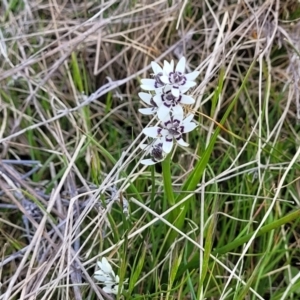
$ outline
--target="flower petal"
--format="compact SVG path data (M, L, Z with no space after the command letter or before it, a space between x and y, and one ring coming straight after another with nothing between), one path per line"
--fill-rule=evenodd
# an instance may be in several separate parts
M197 124L196 124L192 122L189 123L185 124L184 123L184 128L183 132L185 133L189 132L193 130L197 127Z
M115 277L114 271L113 271L111 266L108 261L104 256L102 259L102 261L98 262L98 265L103 272L109 274L113 274Z
M151 115L155 113L156 113L157 109L152 107L150 108L142 108L138 110L141 114L147 115Z
M94 275L101 276L110 276L108 274L103 272L102 270L99 270L95 272Z
M164 137L168 135L169 134L169 130L167 129L165 129L163 128L160 133L163 138L160 139L163 144L164 142Z
M148 93L147 93L142 92L138 93L138 95L141 99L142 100L146 103L146 104L151 105L151 101L152 95L151 95Z
M181 105L177 105L172 108L173 115L182 115L183 117L183 109Z
M171 60L170 65L173 73L174 67L174 62L175 61Z
M188 142L187 144L182 138L178 140L177 139L177 143L182 146L185 147L189 146Z
M184 85L180 85L179 88L182 89L190 89L190 88L195 86L197 83L193 81L187 81Z
M186 74L185 75L185 76L188 81L192 81L197 78L200 73L199 71L193 71L193 72Z
M176 85L175 88L173 85L171 92L174 97L179 97L180 93L179 89Z
M182 57L177 64L175 71L178 72L182 72L180 73L184 74L186 61L185 57Z
M119 276L117 274L115 277L115 283L119 283L120 279L119 281Z
M110 277L112 276L106 275L108 274L102 275L96 275L95 273L94 278L97 280L104 283L114 283L114 280Z
M157 113L157 117L158 115L159 120L163 121L169 114L170 112L170 108L166 107L165 105L161 105L158 110Z
M160 76L160 80L164 83L166 84L170 84L169 77L166 75L162 75L164 76Z
M156 162L151 159L144 159L140 161L141 164L149 166L149 165L153 165L157 163L158 162Z
M152 61L151 64L153 71L155 74L155 75L159 73L163 73L163 70L156 62Z
M190 96L186 95L182 95L181 103L184 104L191 105L189 104L194 104L195 102L195 100Z
M155 93L158 93L156 94L162 93L162 91L164 86L156 88L155 89Z
M157 144L162 144L162 139L160 138L156 138L158 139L155 139L151 146L154 146L152 147L159 145Z
M174 62L172 59L171 63L168 63L165 59L164 64L163 70L166 74L170 74L169 73L174 71Z
M175 121L179 123L182 123L183 117L183 113L181 114L177 114L173 113L172 115L173 119L173 121ZM165 119L163 121L164 126L166 126L166 123L170 123L171 122L170 117L170 115ZM164 128L161 133L163 136L164 134Z
M100 269L98 270L93 274L99 275L103 275L104 274L105 275L110 274L105 272L101 269ZM98 264L99 266L99 263Z
M155 126L157 127L152 127L144 128L142 132L146 135L153 138L157 138L159 134L158 133L160 129L160 127L159 127Z
M142 79L141 81L142 85L141 83L141 88L144 90L149 90L149 91L157 89L155 87L155 80L153 79Z
M191 114L189 115L184 119L183 124L191 122L194 117L194 114Z
M182 95L188 91L190 89L185 87L186 86L181 86L180 89L180 91Z
M156 94L153 98L153 100L156 104L159 108L161 106L163 102L162 101L161 94Z
M116 294L117 296L118 290L118 285L113 285L115 286L111 285L108 285L104 287L103 290L105 293L112 294Z
M173 139L170 141L164 140L163 143L163 151L166 153L170 153L173 147Z

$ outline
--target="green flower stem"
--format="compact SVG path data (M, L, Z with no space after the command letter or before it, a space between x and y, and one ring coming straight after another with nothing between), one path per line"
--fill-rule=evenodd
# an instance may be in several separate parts
M163 178L164 184L165 198L169 207L171 207L177 203L174 196L172 184L172 179L170 165L171 167L171 154L170 152L162 163ZM188 206L189 205L185 204L173 209L167 219L171 223L175 226L180 229L182 228ZM176 238L178 234L175 230L171 230L168 236L165 244L162 253L166 253Z
M171 153L167 155L167 156L162 162L163 179L164 185L165 196L167 199L169 206L173 206L175 204L175 200L173 192L172 181L171 171L170 167L171 163Z

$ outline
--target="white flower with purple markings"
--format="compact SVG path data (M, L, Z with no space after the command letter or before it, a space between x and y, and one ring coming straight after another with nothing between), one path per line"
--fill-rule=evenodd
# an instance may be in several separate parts
M153 100L156 104L158 108L157 113L158 119L163 120L172 113L174 115L183 115L183 110L182 105L190 105L195 103L195 100L190 96L182 94L186 91L184 89L181 93L181 91L179 91L179 96L174 96L171 91L172 91L172 87L170 85L166 85L168 86L165 86L162 92L157 94L153 97Z
M175 97L179 97L179 92L183 90L187 91L190 88L196 85L196 82L194 81L200 72L196 71L186 74L185 73L185 68L186 60L184 56L179 60L174 72L174 62L172 59L171 63L164 61L164 67L162 68L155 62L151 63L154 74L153 75L153 79L142 79L141 81L142 83L141 88L145 90L152 91L156 90L160 92L165 85L171 85L171 92Z
M151 158L141 160L141 163L145 165L152 165L164 160L165 159L166 153L162 150L163 143L160 139L156 139L150 145L144 144L140 145L140 147L141 149L146 151L146 155L149 154L150 154Z
M172 115L171 115L162 122L161 121L161 126L150 127L143 129L143 133L148 136L152 138L157 138L161 140L162 144L162 150L166 153L170 153L173 147L173 141L176 140L178 144L185 147L189 145L182 139L182 135L195 129L198 126L193 122L191 122L194 116L195 115L190 115L183 120L183 115Z

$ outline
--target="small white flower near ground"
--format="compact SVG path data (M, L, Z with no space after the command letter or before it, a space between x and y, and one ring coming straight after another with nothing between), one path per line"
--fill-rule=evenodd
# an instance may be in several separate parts
M107 293L113 294L117 294L119 289L122 291L124 285L120 286L120 282L119 276L115 274L111 266L108 261L104 256L101 261L97 262L97 264L100 269L94 273L94 278L104 284L103 291Z
M162 150L166 153L170 153L172 149L174 138L178 144L185 147L189 145L189 144L185 142L182 138L183 133L189 132L195 129L198 126L193 122L191 122L194 116L195 115L190 115L183 120L183 115L171 115L162 122L161 121L161 126L149 127L143 129L143 133L148 136L153 138L157 138L161 140L162 144Z
M106 284L113 284L115 283L118 276L116 276L111 266L108 261L104 256L102 259L102 261L97 262L98 267L100 268L99 270L95 272L94 276L97 280L102 282Z

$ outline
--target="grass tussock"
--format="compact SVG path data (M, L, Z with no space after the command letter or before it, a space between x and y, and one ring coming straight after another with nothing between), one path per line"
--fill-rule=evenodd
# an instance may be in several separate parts
M299 4L297 0L245 1L114 1L46 1L5 0L0 5L0 246L0 300L29 299L250 299L298 299L300 291L300 235L299 161L300 79ZM138 97L140 79L150 77L152 61L178 61L184 55L187 59L187 71L200 70L197 85L190 93L197 101L190 109L200 126L186 137L190 145L186 148L177 147L170 162L144 168L139 162L142 156L139 145L144 137L140 132L152 119L140 115L138 109L143 105ZM107 294L93 275L98 268L96 264L103 256L108 259L125 288L116 295Z

